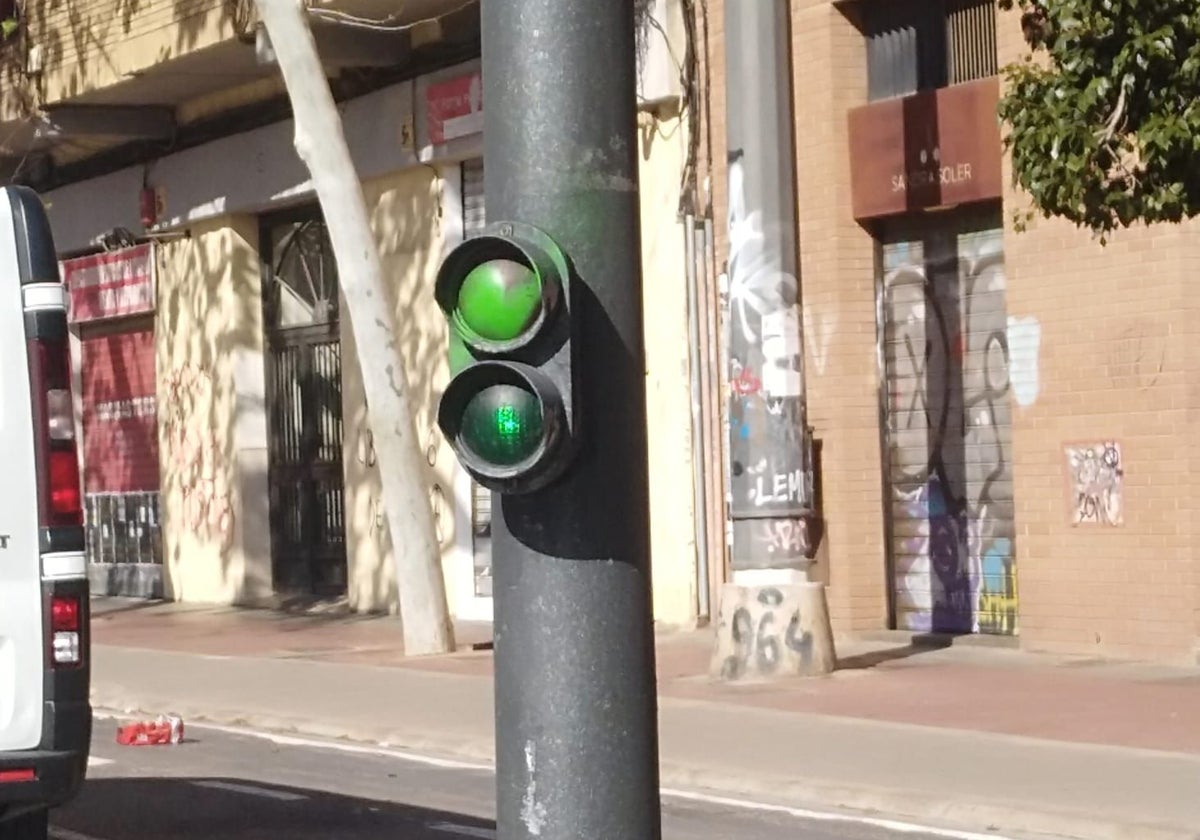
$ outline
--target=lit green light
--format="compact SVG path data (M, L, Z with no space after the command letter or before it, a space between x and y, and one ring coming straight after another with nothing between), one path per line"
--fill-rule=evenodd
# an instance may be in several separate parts
M537 451L543 437L543 418L540 405L535 395L525 389L509 385L494 385L482 390L469 401L463 413L461 435L463 443L479 457L495 465L510 466L523 462Z
M542 291L539 276L526 265L512 260L498 259L480 264L468 273L459 290L457 305L457 316L469 331L482 338L493 341L510 341L520 336L536 319L541 309Z

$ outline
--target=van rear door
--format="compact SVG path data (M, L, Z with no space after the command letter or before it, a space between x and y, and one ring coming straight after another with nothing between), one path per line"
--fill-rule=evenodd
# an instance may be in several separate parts
M71 637L53 632L60 617L76 623L87 602L57 603L50 580L84 573L79 506L80 489L70 396L64 291L60 281L53 241L40 199L27 188L0 188L0 752L36 749L42 741L48 689L56 684L48 673L61 669L62 656L53 648L71 643ZM75 666L79 652L66 651ZM75 627L75 648L81 630Z

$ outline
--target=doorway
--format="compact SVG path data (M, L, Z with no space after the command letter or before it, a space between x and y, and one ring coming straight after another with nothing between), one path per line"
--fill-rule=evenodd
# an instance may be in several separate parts
M263 284L272 566L276 593L295 596L340 597L347 592L347 561L345 540L341 347L339 328L339 287L336 264L327 228L316 207L264 220L262 232L265 275Z
M999 211L932 215L895 220L886 225L881 246L880 307L883 370L888 543L893 621L898 630L1016 635L1018 627L1009 362L1003 234Z

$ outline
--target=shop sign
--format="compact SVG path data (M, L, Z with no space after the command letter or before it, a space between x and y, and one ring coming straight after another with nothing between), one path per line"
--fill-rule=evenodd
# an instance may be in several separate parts
M465 75L430 84L426 93L426 110L431 144L438 145L459 138L481 133L483 129L483 91L481 73L476 71Z
M135 247L63 261L61 265L62 277L69 293L71 322L84 323L153 312L156 305L156 291L153 244L144 244Z
M855 218L862 219L999 198L1002 192L1000 127L998 119L999 81L994 77L896 99L877 102L849 111L852 201Z

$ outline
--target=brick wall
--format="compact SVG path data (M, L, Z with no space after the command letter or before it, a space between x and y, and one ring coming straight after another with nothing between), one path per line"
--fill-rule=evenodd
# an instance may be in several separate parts
M821 554L821 573L828 576L831 614L837 629L880 628L886 620L886 584L883 537L876 318L875 246L871 235L854 220L851 207L847 110L866 101L865 48L854 22L825 0L797 0L792 7L793 58L801 273L810 422L822 447L821 491L827 530Z
M1039 220L1024 234L1006 230L1009 316L1019 323L1023 336L1009 349L1015 361L1022 352L1030 363L1014 363L1014 374L1036 379L1036 397L1014 407L1014 487L1017 509L1017 543L1022 634L1026 647L1156 659L1179 659L1192 656L1200 615L1195 558L1195 510L1188 488L1191 472L1189 431L1197 409L1195 310L1191 285L1197 254L1197 225L1140 228L1117 234L1105 249L1064 222ZM1117 441L1124 471L1123 525L1071 524L1078 504L1064 446ZM1024 51L1017 14L1000 14L999 56L1001 65L1018 59ZM1008 185L1006 211L1024 206L1025 199ZM1040 330L1039 351L1031 357L1029 341ZM1006 185L1012 183L1006 161Z

